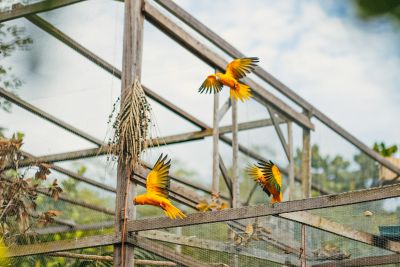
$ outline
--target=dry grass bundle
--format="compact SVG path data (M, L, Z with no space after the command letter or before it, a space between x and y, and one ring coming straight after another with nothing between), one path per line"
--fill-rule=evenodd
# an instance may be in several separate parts
M113 133L108 143L108 153L114 157L119 157L120 159L124 159L124 163L132 169L140 162L140 156L149 146L153 146L150 136L150 128L152 120L151 112L151 108L140 82L136 79L134 83L127 89L121 105L121 108L112 125L113 129Z

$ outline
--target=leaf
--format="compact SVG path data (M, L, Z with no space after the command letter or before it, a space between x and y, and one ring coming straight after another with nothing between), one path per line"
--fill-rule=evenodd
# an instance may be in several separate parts
M45 180L47 179L47 175L48 175L52 172L48 169L52 166L51 165L43 163L42 163L37 166L39 166L39 170L35 173L35 179L40 180Z
M60 195L63 191L61 187L59 185L58 186L57 179L55 179L52 184L49 188L49 193L50 193L52 198L56 201L58 200Z
M199 202L196 206L197 209L202 212L205 212L209 210L209 206L207 202L203 201L201 202Z

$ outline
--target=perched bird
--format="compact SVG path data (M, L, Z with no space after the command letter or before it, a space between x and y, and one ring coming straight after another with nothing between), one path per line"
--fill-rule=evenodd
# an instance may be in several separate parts
M245 58L236 59L231 62L227 65L225 73L217 72L214 74L208 76L199 89L200 93L206 92L207 93L219 93L222 89L223 85L230 87L230 99L235 98L235 101L239 99L243 102L245 100L249 99L252 95L250 87L246 85L239 82L239 79L245 77L247 73L253 71L259 61L258 57L251 57Z
M281 202L283 197L282 196L282 178L279 170L277 166L271 161L267 162L268 161L258 161L258 166L255 164L247 169L248 173L253 180L257 182L261 186L263 190L268 196L272 196L271 203Z
M168 199L168 191L170 183L168 175L170 167L170 159L166 163L167 156L166 154L163 158L163 154L161 154L153 168L147 176L146 185L146 193L138 196L134 198L134 203L137 205L151 205L161 207L164 211L166 215L172 219L176 219L176 217L183 218L187 216L180 210L173 205Z

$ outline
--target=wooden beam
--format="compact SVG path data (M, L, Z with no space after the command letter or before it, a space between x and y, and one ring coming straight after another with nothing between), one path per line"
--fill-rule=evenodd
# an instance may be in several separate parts
M7 91L0 87L0 96L4 98L22 108L48 121L86 140L99 146L102 145L102 141L84 132L65 122L46 112L42 110L23 100L12 93Z
M63 240L46 242L42 242L34 244L26 245L11 246L8 250L7 257L14 257L34 255L44 254L49 253L63 251L80 249L84 248L95 247L111 245L118 241L119 239L113 235L107 234L109 235L100 235L83 237L78 239Z
M288 177L289 198L289 200L294 200L295 198L295 168L294 155L293 134L293 129L292 122L288 122L287 124L288 136L288 144L289 156Z
M228 62L201 43L177 25L171 20L160 12L147 1L145 1L144 9L145 15L147 20L180 44L208 64L219 69L225 69ZM252 88L256 100L263 104L271 104L276 110L303 127L311 129L314 129L314 125L310 121L304 114L299 113L272 94L268 92L262 87L260 85L249 79L244 79L243 81Z
M82 231L96 230L101 229L105 229L114 227L114 221L106 221L104 222L95 223L89 224L78 224L71 226L62 225L58 226L52 226L50 227L33 229L32 232L36 234L43 235L61 233L69 232Z
M221 173L222 176L228 189L230 197L230 200L232 197L232 193L233 195L232 188L232 179L229 177L227 169L221 156L220 154L219 156L219 166Z
M306 129L303 129L303 140L302 138L303 143L301 158L301 178L302 192L303 198L307 198L311 197L311 190L312 178L311 167L312 155L311 138L311 134L310 130Z
M219 94L214 94L213 99L214 99L213 108L213 122L212 137L213 143L212 164L212 190L211 190L213 195L218 195L220 190L219 179L219 124Z
M373 256L357 258L347 260L335 261L327 262L325 263L313 264L312 267L346 267L367 266L371 266L386 265L400 263L400 254L390 254L392 255Z
M400 242L396 242L380 236L374 235L369 233L356 230L344 225L304 211L298 211L300 212L286 213L280 214L279 217L280 217L312 227L321 230L325 231L363 243L370 245L388 250L393 252L400 253Z
M277 203L252 206L229 209L214 212L198 213L188 215L184 220L180 219L174 220L167 218L154 218L141 220L131 221L127 223L129 231L140 231L174 227L227 221L259 217L291 212L332 207L354 204L397 197L400 196L400 184L368 189L311 198Z
M396 173L400 176L400 169L370 148L323 113L318 109L272 75L259 66L254 72L256 75L276 89L291 100L309 112L324 124L346 140L355 146L370 157ZM245 55L206 26L171 0L156 0L156 2L162 6L197 32L226 53L234 58L240 58L245 57Z
M198 267L209 266L211 265L193 258L187 255L183 254L178 254L173 250L167 247L162 245L155 242L139 236L133 237L128 237L128 241L133 245L166 259L170 260L179 264L183 266Z
M8 10L0 12L0 23L11 20L19 18L24 16L42 12L45 12L77 3L85 1L86 0L47 0L40 2L36 3L27 5L17 4L13 5L11 10Z
M274 128L277 134L283 149L288 160L290 160L290 154L287 142L286 141L282 131L277 120L276 114L274 110L267 106L266 107L267 109L271 119L273 123Z
M232 101L231 103L231 101L230 97L229 97L222 106L218 112L218 120L221 121L222 119L228 111L230 109Z
M138 235L145 238L169 243L182 245L190 247L198 248L211 251L215 251L251 257L266 260L280 264L284 264L287 259L286 255L279 254L265 250L262 250L250 247L242 246L237 246L225 242L210 240L201 239L196 237L190 236L180 236L166 232L162 231L155 231L151 231L139 232ZM291 264L298 265L296 261L291 261Z

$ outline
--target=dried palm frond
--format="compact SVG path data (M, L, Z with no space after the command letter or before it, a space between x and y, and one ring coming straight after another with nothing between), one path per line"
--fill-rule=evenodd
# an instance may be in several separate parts
M108 143L108 154L119 157L128 166L133 170L140 161L140 156L145 149L153 145L150 136L150 128L152 120L151 113L151 108L140 82L136 79L134 83L125 91L125 94L122 98L121 108L112 125L113 134Z

